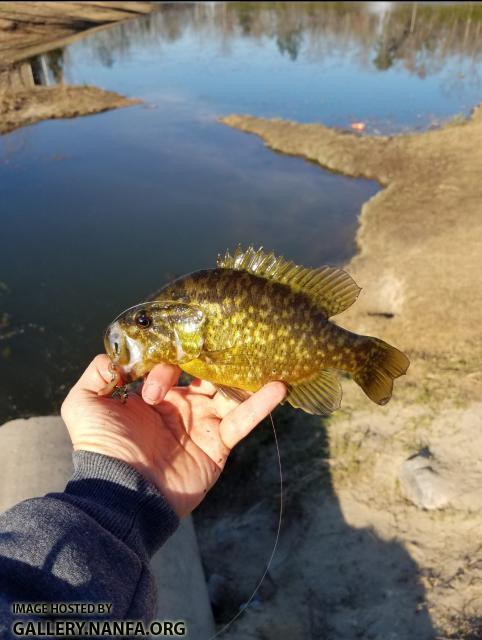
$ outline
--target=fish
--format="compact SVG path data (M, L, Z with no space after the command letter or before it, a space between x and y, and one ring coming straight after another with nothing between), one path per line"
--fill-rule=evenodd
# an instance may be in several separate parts
M340 407L342 392L339 374L349 374L373 402L383 406L391 399L394 380L407 372L410 360L403 352L379 339L350 332L329 319L353 305L361 290L346 270L335 267L306 268L262 248L238 248L219 256L215 268L202 270L183 276L166 285L149 299L124 311L107 328L104 339L105 348L114 369L126 383L141 379L158 363L173 363L192 376L209 381L228 397L241 401L270 381L282 381L288 388L286 402L311 414L328 415Z

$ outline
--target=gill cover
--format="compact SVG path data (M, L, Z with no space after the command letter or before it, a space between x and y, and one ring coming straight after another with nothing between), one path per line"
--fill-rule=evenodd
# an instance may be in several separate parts
M202 328L206 321L205 314L197 307L183 303L173 302L167 302L165 303L152 303L159 306L159 318L163 320L169 327L172 331L174 337L176 352L176 361L180 364L190 361L198 357L203 347L204 339Z

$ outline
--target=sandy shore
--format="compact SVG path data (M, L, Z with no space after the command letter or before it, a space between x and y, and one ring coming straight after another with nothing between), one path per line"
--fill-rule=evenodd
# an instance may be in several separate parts
M421 134L392 137L365 137L330 129L320 125L307 125L277 120L268 120L247 116L229 116L222 120L225 124L260 136L272 150L316 161L322 167L350 176L369 178L380 183L384 188L362 207L357 238L359 252L346 267L363 289L356 304L339 318L340 324L354 330L382 337L408 352L412 360L410 374L401 384L409 385L422 380L430 384L432 392L436 386L445 399L447 393L465 400L482 398L482 328L482 217L480 213L482 198L482 107L478 107L467 123Z
M362 136L321 126L235 115L221 119L228 126L257 135L273 150L311 160L329 170L378 181L382 189L362 207L357 235L358 253L346 267L364 290L353 307L336 318L343 327L385 339L408 353L412 363L407 376L396 382L394 397L386 407L374 407L353 384L343 380L345 395L341 409L322 427L297 414L278 428L286 434L284 457L287 492L293 491L295 506L287 504L281 554L271 573L279 592L257 612L250 612L229 635L230 639L271 637L288 629L292 637L320 637L339 640L363 637L400 640L473 639L482 631L482 549L478 532L482 531L482 327L482 108L478 107L466 123L418 134L387 137ZM405 497L400 487L400 467L409 457L427 449L446 493L444 504L433 510L420 508ZM269 482L277 461L265 460L252 472ZM246 516L244 526L256 527L256 519ZM326 438L327 457L323 456L319 438Z

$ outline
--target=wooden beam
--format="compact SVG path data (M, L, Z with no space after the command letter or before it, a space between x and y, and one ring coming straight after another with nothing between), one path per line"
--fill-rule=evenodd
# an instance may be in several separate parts
M61 1L49 2L6 2L0 2L0 41L1 65L5 66L45 52L51 49L65 46L84 36L87 31L91 33L109 26L114 22L126 20L136 16L145 15L155 10L158 5L152 2L104 2L100 1L66 2Z

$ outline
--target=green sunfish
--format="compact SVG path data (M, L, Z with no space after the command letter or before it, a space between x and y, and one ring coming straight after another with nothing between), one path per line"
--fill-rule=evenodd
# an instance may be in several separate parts
M111 323L105 334L105 348L114 366L126 383L144 377L157 363L173 363L189 374L211 382L228 396L240 400L269 381L282 380L289 389L287 400L291 405L312 414L328 414L340 406L342 391L336 371L349 373L370 399L381 405L388 402L392 394L393 380L406 373L410 362L402 352L379 339L355 334L332 323L329 318L347 309L357 298L360 290L350 275L340 269L326 266L315 269L304 268L282 258L251 247L244 251L238 247L232 256L229 252L218 259L216 268L200 271L184 276L165 286L149 300L126 310Z

